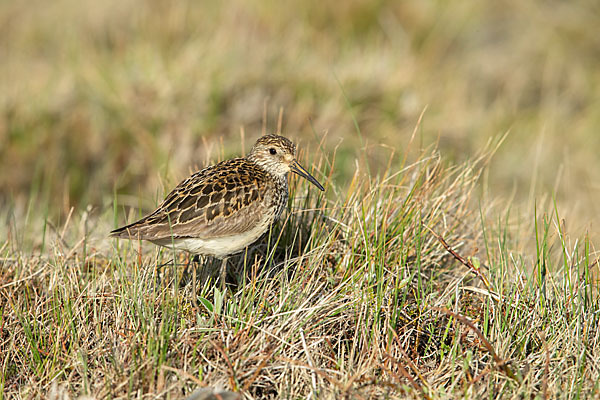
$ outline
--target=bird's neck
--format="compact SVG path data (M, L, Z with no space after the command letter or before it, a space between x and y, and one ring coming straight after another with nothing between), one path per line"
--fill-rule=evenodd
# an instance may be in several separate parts
M268 173L272 176L274 181L278 187L282 187L286 189L287 191L288 187L288 178L289 172L284 175L277 175L266 172Z
M249 154L247 158L250 162L254 164L272 178L273 181L277 183L278 186L282 185L287 188L288 184L288 177L289 173L282 174L271 171L273 170L268 165L264 165L264 162L260 162L257 157L253 157L253 154Z

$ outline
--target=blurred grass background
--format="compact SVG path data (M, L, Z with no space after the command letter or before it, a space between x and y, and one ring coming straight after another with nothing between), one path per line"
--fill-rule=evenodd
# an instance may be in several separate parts
M536 197L555 192L563 215L585 230L598 220L600 125L600 3L594 0L521 2L516 0L485 2L410 1L406 2L353 0L342 2L306 0L250 2L88 1L62 0L50 2L36 0L0 2L0 203L9 206L29 201L31 190L41 193L51 215L65 216L71 206L107 208L115 192L147 198L160 191L158 174L172 186L195 166L202 166L216 149L224 158L242 153L260 133L266 104L268 131L275 131L279 109L284 108L283 133L313 150L325 135L324 150L338 153L333 179L341 183L353 174L356 157L376 171L386 164L392 148L401 155L422 112L426 110L417 135L422 147L438 142L444 158L451 162L469 159L491 139L511 131L488 169L485 187L491 198L518 199L517 205L531 212ZM245 132L245 142L240 141L241 127Z

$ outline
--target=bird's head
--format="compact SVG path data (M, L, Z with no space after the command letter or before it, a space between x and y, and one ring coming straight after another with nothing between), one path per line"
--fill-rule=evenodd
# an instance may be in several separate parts
M247 158L275 176L284 176L291 171L303 177L323 191L323 186L303 167L296 160L296 145L288 139L282 136L271 134L273 135L265 135L259 138L252 148Z

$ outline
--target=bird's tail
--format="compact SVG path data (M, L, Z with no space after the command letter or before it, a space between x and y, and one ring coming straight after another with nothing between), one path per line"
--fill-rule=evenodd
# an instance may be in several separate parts
M119 228L114 230L110 232L109 237L120 238L127 238L125 239L134 238L138 238L140 233L139 230L139 225L141 221L137 221Z

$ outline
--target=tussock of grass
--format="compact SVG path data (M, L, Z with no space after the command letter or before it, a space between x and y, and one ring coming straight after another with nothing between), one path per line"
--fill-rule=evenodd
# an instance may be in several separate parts
M223 387L240 393L247 398L379 398L479 396L576 393L589 396L597 392L597 305L591 271L594 260L588 242L568 248L565 231L554 241L550 217L538 227L539 257L533 267L528 258L510 253L508 229L481 233L481 217L472 199L478 178L489 156L459 167L445 166L435 149L420 156L399 171L390 170L380 176L368 176L358 167L348 188L341 188L329 179L326 198L293 181L289 212L251 251L232 259L226 294L215 288L210 259L202 262L198 282L198 307L192 298L191 271L185 256L126 241L107 249L108 216L73 215L63 228L48 228L42 237L38 225L14 227L2 248L1 313L3 392L16 397L42 396L59 383L66 393L91 395L96 398L163 396L177 398L201 386ZM490 292L470 270L456 262L426 227L435 231L463 257L490 255L480 267L490 283ZM316 170L334 170L333 159L321 157ZM561 263L556 263L551 246L563 245ZM36 237L30 251L18 237ZM486 251L476 249L485 242Z

